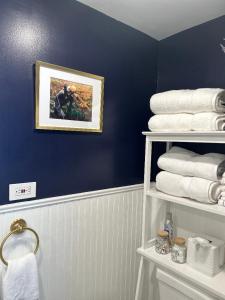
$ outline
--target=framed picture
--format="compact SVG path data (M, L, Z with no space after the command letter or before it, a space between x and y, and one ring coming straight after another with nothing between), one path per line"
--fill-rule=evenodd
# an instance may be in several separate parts
M63 67L46 63L37 60L36 65L36 123L36 129L75 131L98 132L102 132L103 120L103 105L104 83L104 78L102 77Z

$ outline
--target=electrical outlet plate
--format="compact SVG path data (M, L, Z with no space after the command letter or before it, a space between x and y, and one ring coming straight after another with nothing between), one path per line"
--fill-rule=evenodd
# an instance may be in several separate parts
M30 182L28 183L10 184L9 187L9 201L14 201L19 200L32 198L36 197L36 182Z

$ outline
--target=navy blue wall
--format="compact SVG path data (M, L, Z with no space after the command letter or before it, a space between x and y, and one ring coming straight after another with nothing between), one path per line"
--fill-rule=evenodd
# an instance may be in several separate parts
M163 91L171 89L193 88L208 87L220 87L225 88L225 54L221 51L220 43L225 43L222 38L225 38L225 16L219 18L182 32L160 41L159 46L158 75L158 82L157 91Z
M222 38L225 38L225 16L219 18L187 30L170 37L161 41L159 45L158 76L158 84L157 88L158 92L173 89L179 89L209 87L211 88L216 87L225 88L225 53L223 53L219 43L225 43ZM201 153L205 153L211 151L225 153L225 149L224 145L186 144L182 146L198 151Z
M157 41L92 9L72 0L57 1L49 0L12 0L10 1L0 1L1 6L0 15L0 89L1 93L0 126L0 204L8 203L8 187L9 183L37 181L37 198L53 196L139 183L143 181L144 140L140 132L146 128L149 113L148 108L148 98L156 90L156 71ZM34 129L34 64L36 60L40 60L99 75L105 77L104 121L102 134L93 134L62 132L40 131Z

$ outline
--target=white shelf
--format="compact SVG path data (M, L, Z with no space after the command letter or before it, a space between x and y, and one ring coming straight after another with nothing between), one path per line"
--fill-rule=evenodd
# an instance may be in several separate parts
M225 207L220 206L216 204L209 204L201 203L191 199L187 198L177 197L166 194L159 191L155 189L155 183L152 182L151 184L151 188L147 193L148 196L156 198L162 200L174 203L185 206L204 211L210 213L216 214L218 215L225 216Z
M166 142L190 142L209 143L225 143L225 131L220 131L200 132L195 131L183 132L154 132L146 131L148 132L143 132L142 134L150 138L151 141Z
M153 262L159 266L166 269L187 280L198 286L223 299L225 299L225 269L222 269L222 271L213 277L207 276L197 271L192 268L187 264L182 264L174 263L171 259L171 254L165 255L161 255L155 252L154 247L146 249L140 248L136 251L149 261Z
M152 240L148 240L150 232L149 231L149 227L154 226L155 218L148 219L151 214L150 208L152 207L147 202L152 200L147 197L154 197L154 198L199 210L207 213L211 213L216 215L225 216L225 208L217 205L201 203L188 198L177 197L165 194L156 190L154 185L151 181L152 143L153 142L167 142L167 151L171 146L171 142L203 143L210 143L225 144L225 131L221 131L199 132L195 131L183 132L151 132L149 131L142 134L146 136L145 151L144 192L142 235L142 248L140 248L136 251L142 256L140 261L137 284L136 291L135 300L141 300L144 281L143 279L145 275L144 260L152 262L164 269L166 269L172 273L192 283L197 289L201 288L211 294L218 299L225 300L225 267L220 273L213 277L209 277L195 270L186 264L181 265L173 262L170 258L170 254L165 256L157 254L152 246L153 245ZM150 275L153 279L149 280L150 290L154 290L154 286L152 283L155 275L154 272Z

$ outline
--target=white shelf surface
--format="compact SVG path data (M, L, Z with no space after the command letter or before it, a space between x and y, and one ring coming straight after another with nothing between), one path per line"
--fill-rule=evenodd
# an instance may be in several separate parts
M171 254L165 255L161 255L155 252L154 246L147 249L140 248L136 251L149 261L153 262L157 265L168 270L185 279L200 287L221 298L221 299L225 299L225 269L222 269L220 273L219 273L213 277L210 277L199 272L188 265L187 263L183 264L174 263L171 259ZM152 243L153 245L153 240Z
M225 131L219 131L199 132L195 131L181 132L152 132L148 131L146 132L142 132L142 134L150 138L151 141L166 142L190 142L209 143L225 143Z
M216 204L209 204L201 203L191 199L187 198L177 197L167 194L163 193L159 191L155 188L155 183L153 182L151 182L151 187L149 191L147 193L148 196L156 198L162 200L174 203L185 206L204 211L210 213L216 214L218 215L225 216L225 207L220 206Z

